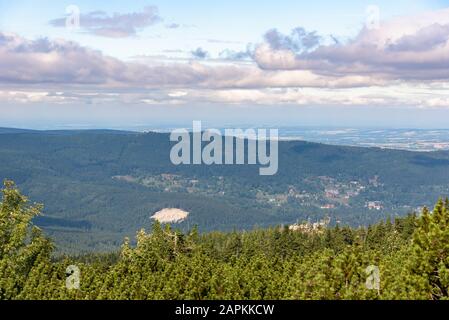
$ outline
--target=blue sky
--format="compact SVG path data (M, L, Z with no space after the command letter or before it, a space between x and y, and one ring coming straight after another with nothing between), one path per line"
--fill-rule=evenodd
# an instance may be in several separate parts
M125 127L135 125L190 121L193 116L216 122L236 123L267 122L275 117L276 122L338 126L351 124L401 126L429 126L421 120L438 123L449 107L449 59L445 53L449 48L449 1L422 0L374 1L139 1L0 1L0 75L0 126L61 126L68 125ZM80 11L80 27L75 30L65 28L66 8L74 4ZM373 8L378 10L379 20L368 26L373 13ZM335 117L320 117L320 112L332 113L335 109ZM367 117L350 116L366 112ZM339 113L347 115L343 120Z

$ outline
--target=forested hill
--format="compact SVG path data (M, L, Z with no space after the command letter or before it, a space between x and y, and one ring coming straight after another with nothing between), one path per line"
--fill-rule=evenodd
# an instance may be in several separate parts
M373 223L390 216L403 215L425 205L430 206L440 197L449 196L449 152L422 153L372 148L333 146L297 141L279 142L279 172L273 176L259 176L258 166L238 165L207 166L203 165L172 165L169 158L171 144L167 133L139 133L104 130L80 131L37 131L0 129L0 179L13 179L32 201L45 203L44 216L35 220L56 242L59 249L64 251L107 250L118 247L125 236L133 236L141 227L148 228L152 222L150 215L164 208L179 208L189 212L188 218L176 226L184 230L196 224L200 230L250 229L256 226L290 224L307 220L314 222L327 217L331 217L331 224L338 222L355 226Z
M76 256L53 257L53 244L30 221L40 213L40 207L31 205L11 181L6 181L1 191L0 214L0 299L81 299L118 299L122 300L139 299L191 299L195 300L212 299L391 299L449 299L448 259L449 255L449 200L439 200L433 210L423 209L419 216L414 215L378 223L367 228L333 227L321 228L308 232L277 227L246 232L213 232L200 235L195 227L184 233L174 230L168 225L153 224L151 230L137 232L137 245L131 245L127 239L119 250L105 254L92 253Z

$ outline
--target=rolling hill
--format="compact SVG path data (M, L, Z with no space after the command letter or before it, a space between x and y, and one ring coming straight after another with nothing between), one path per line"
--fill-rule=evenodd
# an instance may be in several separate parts
M55 240L60 251L77 252L91 250L104 251L119 247L126 235L132 237L139 228L149 228L152 222L151 215L164 208L180 208L190 213L188 219L176 225L183 230L197 224L202 231L217 230L251 229L257 226L288 224L305 220L317 221L329 216L332 224L366 225L391 216L403 215L425 205L431 206L439 196L449 196L449 152L416 152L370 148L335 146L299 141L280 141L279 146L279 172L273 176L259 176L258 165L188 165L174 166L169 159L171 143L167 134L101 130L75 131L36 131L1 128L0 133L0 179L12 179L33 201L45 204L44 215L35 221Z

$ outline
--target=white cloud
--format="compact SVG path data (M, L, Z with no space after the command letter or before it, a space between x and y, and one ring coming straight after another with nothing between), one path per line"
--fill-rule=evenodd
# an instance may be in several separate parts
M357 37L343 44L321 45L312 50L298 53L287 46L274 46L269 42L259 45L254 55L256 61L261 68L268 70L306 70L325 76L331 76L366 75L373 79L398 80L408 81L413 80L432 81L449 79L449 16L449 8L438 11L430 12L414 17L400 17L381 23L379 28L371 29L364 28Z
M135 12L123 14L121 13L116 13L109 15L103 11L95 11L80 15L80 28L86 32L99 36L114 38L122 38L136 35L138 30L142 29L155 24L162 20L158 13L157 8L153 6L147 6L140 12ZM55 27L66 27L66 17L62 18L56 19L50 21L50 24Z
M359 105L412 105L420 107L448 107L449 88L445 85L449 77L449 10L443 10L416 17L397 18L381 24L379 29L371 30L363 29L356 38L343 44L319 45L319 37L302 29L288 36L272 31L253 53L246 52L246 58L251 57L257 62L244 64L223 61L219 64L204 60L161 62L150 58L131 61L123 61L73 42L57 39L44 39L29 40L12 33L0 33L0 83L4 89L0 93L0 101L27 103L43 102L56 103L189 104L201 103L238 104Z
M180 97L182 97L188 94L187 92L183 91L174 91L169 93L168 92L168 96L175 98Z

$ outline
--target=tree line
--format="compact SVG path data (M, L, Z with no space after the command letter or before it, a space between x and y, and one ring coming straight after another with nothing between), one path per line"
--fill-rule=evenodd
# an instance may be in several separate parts
M439 200L432 212L426 208L420 213L381 222L368 227L353 228L339 225L310 233L294 231L282 226L242 232L217 232L201 233L195 228L187 232L181 232L168 225L154 224L149 232L142 230L137 233L135 246L126 238L119 252L93 253L74 256L55 256L53 242L31 222L42 211L42 206L30 203L11 181L5 181L0 206L0 299L373 299L447 299L449 286L449 201ZM74 276L79 278L79 287L69 285ZM367 271L377 270L378 274L374 278Z

